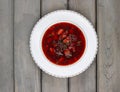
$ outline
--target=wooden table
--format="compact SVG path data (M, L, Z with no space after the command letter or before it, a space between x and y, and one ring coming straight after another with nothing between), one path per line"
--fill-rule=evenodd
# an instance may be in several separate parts
M0 0L0 92L120 92L120 28L119 30L120 24L120 0ZM41 71L34 62L30 54L29 47L29 42L30 34L34 25L38 20L42 16L50 12L59 9L68 9L73 10L79 12L85 16L91 21L95 28L97 32L99 39L99 50L96 58L91 66L83 73L75 77L62 79L53 77Z

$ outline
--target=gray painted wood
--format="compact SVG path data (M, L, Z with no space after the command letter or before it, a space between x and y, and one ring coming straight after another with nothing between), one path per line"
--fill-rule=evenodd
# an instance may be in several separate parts
M40 0L14 0L14 10L13 7L13 0L0 0L0 92L14 92L14 88L15 88L15 92L41 92L41 81L42 81L42 92L68 92L68 83L67 79L61 79L53 77L43 72L42 73L42 80L40 74L40 70L34 62L30 54L29 47L29 39L33 26L37 21L40 17ZM120 72L120 57L119 59L120 53L120 29L119 31L120 22L119 18L120 14L120 5L119 7L120 0L97 0L97 26L99 38L99 51L97 57L97 62L98 60L97 67L97 92L119 92L120 88L119 86L120 84L120 76L119 78ZM75 77L71 78L70 77L69 86L69 92L96 92L96 64L94 60L94 63L83 73ZM68 0L70 9L79 12L85 16L95 25L95 0ZM44 15L49 12L59 9L66 9L67 7L67 0L42 0L42 15ZM14 26L13 23L13 17L14 19ZM13 39L14 37L14 41L13 43ZM14 79L15 76L15 80ZM15 85L14 84L15 81Z
M13 79L13 9L12 4L13 6L13 1L11 0L0 0L0 92L13 92L14 88L13 87L14 84Z
M67 0L43 0L42 3L42 15L44 15L50 12L61 9L66 9L67 7Z
M53 77L43 72L42 75L42 92L68 92L67 89L68 89L67 86L67 79L61 79ZM43 0L42 3L42 15L44 15L52 11L60 9L66 9L67 0Z
M97 21L98 19L98 25L99 41L99 45L98 62L98 92L120 92L120 28L119 30L120 24L120 0L98 0L98 16Z
M42 84L42 92L68 92L68 89L67 86L68 88L67 83L67 79L64 79L56 78L52 76L45 73L43 73Z
M40 17L40 0L15 0L15 4L14 8L15 8L14 14L15 12L14 21L14 55L15 77L15 92L40 92L40 70L37 66L32 59L31 54L30 56L29 46L29 42L30 34L34 25Z
M70 92L96 92L96 63L95 65L96 61L94 61L92 65L84 72L81 74L75 77L71 78L70 79L70 85L69 83L70 87ZM74 10L82 14L86 17L91 21L94 26L95 24L95 0L70 0L69 2L69 6L71 10Z

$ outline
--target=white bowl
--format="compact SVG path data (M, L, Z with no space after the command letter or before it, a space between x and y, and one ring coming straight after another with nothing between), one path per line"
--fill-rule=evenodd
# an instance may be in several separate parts
M33 58L35 62L42 70L51 75L57 77L64 78L68 77L72 77L81 73L87 69L91 64L95 57L97 52L97 43L98 45L97 37L96 33L92 25L91 24L85 17L78 13L73 11L67 10L59 10L52 12L46 15L39 20L34 27L32 33L31 32L30 43L30 50ZM81 58L75 63L67 66L64 66L56 65L50 62L46 57L43 52L42 47L42 38L47 28L48 28L52 25L59 22L68 22L73 24L80 28L83 33L84 33L86 41L86 46L85 51Z

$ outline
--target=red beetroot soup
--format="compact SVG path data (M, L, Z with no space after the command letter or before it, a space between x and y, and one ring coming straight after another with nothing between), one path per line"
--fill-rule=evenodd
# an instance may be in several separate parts
M85 50L86 44L85 38L83 33L82 33L81 29L80 29L76 26L70 23L66 22L59 22L61 23L57 23L48 28L43 37L42 42L42 48L45 55L48 59L51 62L58 65L69 65L74 63L78 61L76 60L79 60L83 54Z

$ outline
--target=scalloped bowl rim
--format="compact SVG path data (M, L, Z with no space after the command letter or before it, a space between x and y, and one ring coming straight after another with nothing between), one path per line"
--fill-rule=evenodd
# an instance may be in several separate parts
M59 10L49 13L41 18L35 25L31 33L30 40L30 51L33 58L33 59L40 69L41 69L47 73L53 76L63 78L72 77L77 75L85 71L92 63L96 55L98 46L98 41L97 36L95 30L90 22L82 15L81 14L74 11L68 10ZM42 38L46 30L49 26L53 24L57 23L59 22L69 22L79 27L84 34L87 42L86 41L87 48L85 50L84 54L76 63L66 66L62 66L56 65L50 62L45 56L42 50L42 45L41 47L42 39Z

